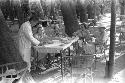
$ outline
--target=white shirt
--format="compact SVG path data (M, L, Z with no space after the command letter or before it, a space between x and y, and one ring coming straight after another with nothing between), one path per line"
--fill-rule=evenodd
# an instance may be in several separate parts
M20 28L19 33L19 49L31 48L31 44L38 45L39 45L40 42L35 38L33 36L31 25L29 21L28 21L24 23L23 23Z

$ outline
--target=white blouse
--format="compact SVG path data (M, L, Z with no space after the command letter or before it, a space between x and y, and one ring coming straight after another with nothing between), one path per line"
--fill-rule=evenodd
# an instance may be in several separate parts
M23 23L20 28L19 32L18 36L19 34L19 48L22 49L27 48L31 48L31 44L38 45L40 44L40 41L39 41L35 38L33 36L31 25L29 21L28 21L24 23Z

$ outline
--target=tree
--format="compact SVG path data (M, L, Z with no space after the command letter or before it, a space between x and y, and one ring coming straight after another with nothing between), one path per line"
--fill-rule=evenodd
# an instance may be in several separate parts
M123 0L119 0L120 6L120 15L124 15L125 13L125 1ZM120 19L122 19L121 17Z
M40 19L44 19L44 15L43 6L42 8L40 0L35 1L33 0L34 1L29 1L29 7L31 12L32 10L38 13L38 14L40 18Z
M56 20L55 11L55 1L53 1L51 0L50 9L49 7L50 11L50 17L52 20Z
M18 49L17 49L13 39L12 39L11 35L9 31L9 29L6 22L5 21L4 17L0 8L0 65L3 64L14 62L23 61L18 51Z
M62 14L65 27L65 31L67 35L71 37L75 31L76 32L79 28L79 24L78 24L76 12L75 3L73 0L61 0L61 10Z
M95 3L94 1L89 1L89 5L88 3L87 8L88 19L94 19L95 17L95 11L94 7Z
M21 6L22 2L20 0L16 0L15 9L18 21L19 25L19 28L22 24L23 22L24 24L25 20L27 20L27 17L25 17L25 14L22 7ZM26 11L26 8L25 9ZM28 12L27 11L27 13L28 13Z
M114 60L115 46L115 28L116 18L115 5L115 0L112 0L111 5L111 22L110 35L110 43L109 56L109 62L108 60L106 67L107 65L108 70L107 68L107 73L106 77L110 79L111 79L113 75L113 71L114 67L113 69L114 64Z
M5 19L7 19L9 15L9 10L10 12L9 8L10 10L10 1L8 0L4 0L0 1L0 3L1 9L3 13Z
M77 14L80 18L80 22L82 23L83 22L87 22L88 17L87 16L87 8L86 10L87 4L86 6L87 3L86 2L82 2L82 0L77 0L77 3L76 8Z

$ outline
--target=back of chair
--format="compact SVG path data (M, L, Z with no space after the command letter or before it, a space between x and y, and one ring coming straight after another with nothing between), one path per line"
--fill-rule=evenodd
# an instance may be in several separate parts
M92 67L92 66L94 62L94 55L84 55L86 54L83 55L73 56L72 65L73 68L83 68L81 69Z
M9 63L1 65L0 66L0 77L3 77L5 79L12 79L10 78L15 79L16 78L18 74L20 74L26 70L27 70L27 63L25 62L15 62L13 63Z

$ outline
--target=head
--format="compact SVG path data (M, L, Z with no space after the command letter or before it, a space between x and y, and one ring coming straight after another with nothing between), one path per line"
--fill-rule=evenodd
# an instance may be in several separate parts
M37 29L37 33L39 33L40 34L45 32L45 30L43 26L42 25L38 25Z
M38 24L39 20L39 14L38 16L36 12L31 12L31 15L29 20L31 24L32 28L33 27Z

